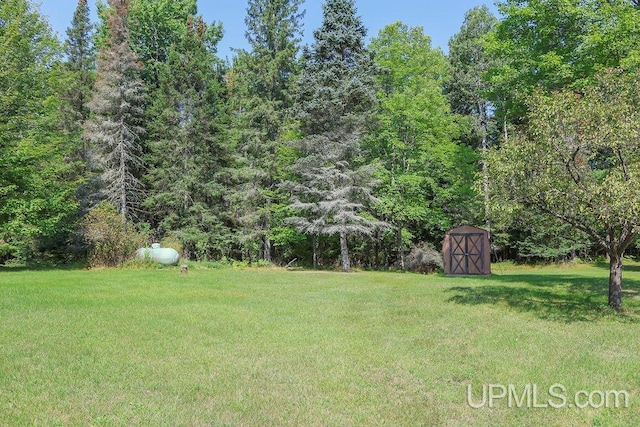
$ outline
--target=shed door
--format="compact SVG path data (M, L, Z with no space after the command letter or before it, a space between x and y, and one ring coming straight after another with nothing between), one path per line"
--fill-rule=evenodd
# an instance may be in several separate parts
M451 274L484 274L484 245L483 245L485 234L481 233L452 233L450 236L450 252Z

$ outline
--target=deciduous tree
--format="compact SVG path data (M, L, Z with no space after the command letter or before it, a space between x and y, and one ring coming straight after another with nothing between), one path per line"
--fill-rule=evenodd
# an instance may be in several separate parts
M498 149L493 150L488 158L492 188L492 205L509 210L519 206L560 219L586 234L609 255L610 268L608 304L615 309L622 309L622 270L625 251L635 238L640 228L640 113L640 79L637 73L632 75L616 70L599 73L595 85L580 92L560 91L548 96L540 92L529 100L528 126L522 134L509 139Z
M629 0L543 0L507 0L498 3L498 8L503 16L486 44L488 51L496 60L497 66L491 69L491 80L496 106L502 110L499 114L508 114L510 122L519 122L526 114L525 98L539 86L548 91L570 89L579 90L592 84L596 73L609 67L637 68L640 61L640 13Z
M463 222L463 218L468 219L468 211L459 209L471 202L471 188L477 157L470 147L455 143L459 128L455 121L443 90L449 78L449 69L447 61L442 51L431 47L431 41L421 27L411 28L400 22L386 26L372 41L370 47L375 53L375 63L388 71L379 78L383 89L380 93L381 105L376 136L371 139L370 153L384 166L380 194L380 209L390 223L395 225L397 257L400 268L404 268L405 236L409 236L412 240L439 243L445 231L455 223Z
M487 78L487 73L495 60L485 53L484 38L494 29L498 22L497 18L492 15L487 6L472 8L465 15L465 20L459 32L449 40L449 53L448 57L451 69L451 79L446 83L447 92L453 112L467 118L468 130L463 133L463 140L472 147L479 148L484 156L492 140L497 140L496 129L495 106L488 98L490 88ZM485 203L485 224L490 230L489 201L486 163L482 159L483 191Z
M63 132L59 130L61 109L59 84L63 76L58 65L61 57L61 47L52 34L48 25L37 9L30 2L23 0L2 0L0 4L0 262L14 258L24 260L36 253L43 242L55 236L69 232L73 225L72 217L77 207L75 196L77 184L73 176L73 165L66 160L72 148Z
M167 60L169 50L172 44L177 43L185 36L187 29L187 19L191 16L197 16L197 7L196 0L131 0L128 9L129 33L129 44L142 64L141 76L150 91L155 90L159 85L159 74L161 66ZM103 24L98 26L97 44L101 47L105 45L108 35L108 17L113 11L113 6L104 4L101 0L97 0L98 14ZM211 25L212 31L219 31L219 25Z

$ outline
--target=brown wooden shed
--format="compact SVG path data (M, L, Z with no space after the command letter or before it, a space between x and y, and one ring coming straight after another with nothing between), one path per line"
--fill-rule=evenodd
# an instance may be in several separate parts
M463 225L447 232L444 239L443 248L444 272L448 275L491 275L491 260L489 234L486 230L471 226Z

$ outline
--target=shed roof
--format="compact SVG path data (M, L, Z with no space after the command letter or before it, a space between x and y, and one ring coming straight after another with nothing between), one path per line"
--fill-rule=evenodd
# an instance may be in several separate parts
M488 231L484 229L481 228L468 225L462 225L460 226L452 229L447 232L447 234L452 233L484 233L488 233Z

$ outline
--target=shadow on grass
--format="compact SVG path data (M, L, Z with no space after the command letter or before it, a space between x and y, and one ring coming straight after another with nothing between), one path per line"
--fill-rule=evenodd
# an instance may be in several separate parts
M14 272L37 271L62 271L85 270L88 268L86 262L76 262L74 263L48 264L34 264L14 266L10 266L0 265L0 272Z
M625 260L623 264L623 274L624 276L624 272L640 272L640 264L636 262L629 262L629 261L626 257ZM608 271L610 267L610 266L608 262L600 261L602 262L593 263L596 267L604 269Z
M491 276L479 281L487 284L477 283L472 286L459 286L451 288L447 291L454 294L448 300L457 304L476 305L488 304L506 306L515 311L531 313L542 319L568 323L586 321L592 321L610 317L623 322L640 323L640 307L636 300L640 293L640 281L631 279L623 279L623 312L619 313L607 306L608 278L565 275L504 274ZM625 305L633 297L633 303ZM504 284L494 284L500 281Z

